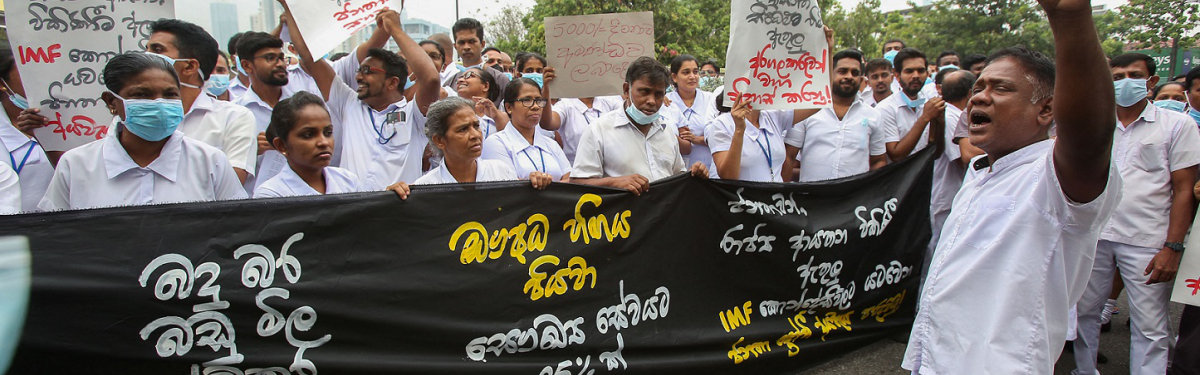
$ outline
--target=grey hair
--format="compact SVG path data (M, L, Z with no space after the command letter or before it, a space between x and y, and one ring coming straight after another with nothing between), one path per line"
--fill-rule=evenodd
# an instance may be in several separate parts
M426 117L425 134L431 140L436 136L440 136L445 137L449 126L448 122L449 118L462 109L465 108L473 111L474 104L469 100L458 97L447 97L432 104L428 110ZM434 152L440 154L440 150L433 146Z

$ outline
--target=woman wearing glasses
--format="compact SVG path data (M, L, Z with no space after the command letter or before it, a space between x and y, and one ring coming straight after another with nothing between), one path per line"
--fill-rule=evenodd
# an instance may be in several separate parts
M440 154L444 157L442 163L415 181L414 185L481 182L517 180L516 172L503 161L481 159L483 140L480 128L479 117L475 114L472 102L462 98L450 97L435 103L429 108L425 131L427 136ZM550 175L542 172L531 172L528 177L535 188L542 189L549 185L552 179Z
M458 97L471 100L475 114L479 117L481 130L484 140L502 130L509 121L508 116L497 108L495 104L500 98L499 88L493 76L484 69L476 68L471 68L460 75L456 85Z
M561 147L551 138L538 133L538 128L548 101L543 96L540 88L534 80L522 77L511 81L504 91L504 106L511 119L510 125L495 136L485 139L482 159L501 161L515 170L518 177L526 180L534 172L547 173L555 181L566 181L570 173L571 165Z

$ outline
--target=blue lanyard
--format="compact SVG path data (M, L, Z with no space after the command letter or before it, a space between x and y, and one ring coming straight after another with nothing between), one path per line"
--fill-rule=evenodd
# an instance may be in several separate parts
M13 169L19 175L23 169L27 162L33 150L38 144L36 141L33 141L25 155L18 166L15 159L10 152L9 154Z
M541 159L541 167L540 171L547 174L547 169L546 164L544 159L544 155L543 151L538 147L539 155ZM524 150L524 154L534 167L536 169L538 169L537 163L531 157L528 152L528 148Z
M773 174L773 159L770 152L770 144L769 139L766 133L760 130L759 138L754 140L763 152L768 162L768 167L769 173ZM764 147L760 140L761 139L766 139L766 146Z
M495 121L489 117L484 117L480 120L487 122L489 126L483 126L484 132L484 139L488 138L490 134L490 129L494 127L495 125Z
M393 131L390 136L385 137L380 126L376 125L376 122L374 118L372 109L364 105L364 108L368 114L372 124L373 129L377 134L379 138L376 140L381 144L385 144L389 143L391 139L395 137L397 133L396 129L393 128Z

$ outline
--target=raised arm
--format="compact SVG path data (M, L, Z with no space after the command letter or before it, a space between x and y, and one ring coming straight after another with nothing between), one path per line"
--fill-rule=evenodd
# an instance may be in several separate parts
M557 112L553 111L552 106L548 104L544 106L542 116L539 125L544 129L552 131L560 130L562 121ZM543 73L543 78L542 95L546 100L550 100L551 96L550 86L552 81L556 78L556 70L552 67L545 67Z
M309 50L305 41L299 30L288 6L283 0L277 0L284 8L284 17L288 26L290 36L297 52L300 56L300 62L301 68L313 78L321 92L323 99L328 101L331 90L331 86L334 80L337 79L335 70L323 59L315 62L312 55Z
M1065 196L1076 202L1090 202L1104 192L1108 178L1115 121L1115 96L1109 68L1094 25L1090 0L1038 0L1047 14L1055 45L1057 75L1052 103L1054 121L1057 126L1057 139L1054 151L1057 175Z
M408 66L414 78L417 89L414 100L422 114L426 114L430 106L440 98L441 87L440 74L423 48L418 45L413 39L404 32L400 22L400 16L398 12L391 10L386 10L379 14L380 23L386 28L389 34L399 47L401 55L407 60Z

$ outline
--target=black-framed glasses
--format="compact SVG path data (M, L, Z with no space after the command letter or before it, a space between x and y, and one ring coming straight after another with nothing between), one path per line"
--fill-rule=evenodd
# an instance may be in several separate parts
M478 73L474 71L467 71L461 75L461 79L479 78L482 79L482 76Z
M521 104L527 108L532 108L535 104L540 107L544 108L548 104L548 100L543 98L533 99L535 98L523 98L515 101Z
M282 60L286 58L286 55L280 54L269 53L264 55L254 56L253 59L261 59L265 62L269 64L275 64Z

